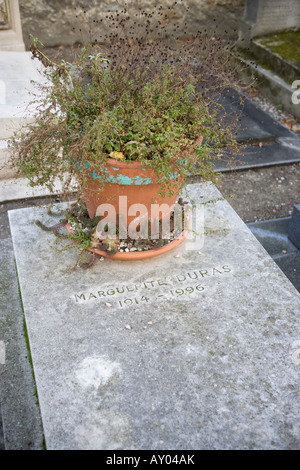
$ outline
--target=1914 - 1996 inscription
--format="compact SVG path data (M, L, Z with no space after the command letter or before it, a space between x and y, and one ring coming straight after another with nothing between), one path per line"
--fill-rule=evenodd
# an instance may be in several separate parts
M184 298L187 296L194 296L202 293L206 288L205 283L205 279L221 276L232 272L232 268L227 265L197 270L176 274L169 278L148 279L136 284L125 284L118 286L110 285L101 289L87 292L76 293L74 296L76 303L85 303L94 300L101 300L110 303L112 300L118 308L123 308L132 305L136 306L145 302L164 300L178 298Z

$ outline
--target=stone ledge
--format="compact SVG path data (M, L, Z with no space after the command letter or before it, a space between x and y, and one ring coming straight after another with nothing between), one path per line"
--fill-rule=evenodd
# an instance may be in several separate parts
M274 103L282 105L284 110L292 114L296 117L300 118L300 105L292 103L292 96L296 90L282 78L273 72L254 62L243 58L239 55L239 59L246 67L240 72L242 77L253 84L253 80L255 80L255 87L261 90L262 93Z
M285 58L278 53L274 52L268 47L268 43L267 38L271 44L272 38L276 37L276 35L271 37L265 38L255 38L251 43L250 50L259 61L266 65L266 68L268 68L281 77L289 83L292 83L294 80L299 79L300 73L300 69L299 65Z
M43 432L40 413L35 392L35 385L24 333L24 318L18 286L13 247L11 239L0 240L0 257L1 261L0 284L0 339L5 343L5 363L0 365L0 393L1 401L0 414L2 411L3 436L1 436L1 415L0 418L0 450L2 444L3 450L43 450Z
M57 183L55 192L51 192L46 188L30 188L28 185L28 180L25 178L7 178L5 179L0 179L0 203L10 201L39 197L45 196L56 195L61 193L61 184Z

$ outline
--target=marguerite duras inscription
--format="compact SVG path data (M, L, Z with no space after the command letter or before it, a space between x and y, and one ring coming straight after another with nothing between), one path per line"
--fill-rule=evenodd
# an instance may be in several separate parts
M205 279L219 277L233 271L227 264L223 266L214 267L207 269L192 270L187 272L176 274L168 278L147 279L142 282L135 284L111 285L101 289L87 292L83 292L75 294L75 301L78 303L84 303L92 301L101 300L109 304L122 308L130 306L136 306L144 303L175 298L184 298L198 295L204 292L207 288Z

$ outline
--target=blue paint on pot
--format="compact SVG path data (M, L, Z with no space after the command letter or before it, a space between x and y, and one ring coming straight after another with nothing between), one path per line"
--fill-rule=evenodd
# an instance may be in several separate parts
M90 166L93 166L93 164L87 161L84 164L85 169L89 170L90 177L97 180L104 180L105 182L117 184L122 185L138 185L136 186L144 185L148 185L152 183L152 181L150 177L145 178L138 176L131 178L127 176L120 173L116 175L111 174L110 169L114 171L120 171L120 168L114 167L104 168L100 176L94 168L91 172ZM177 173L174 173L168 178L172 180L181 176ZM146 168L142 168L143 171L146 171Z
M84 164L85 169L89 170L90 177L94 179L101 180L105 179L105 182L123 185L147 185L152 183L151 178L143 178L139 176L132 178L121 173L115 175L111 174L110 169L114 171L120 171L120 168L114 167L105 168L102 170L102 174L98 174L96 169L90 170L90 168L93 164L87 161ZM141 168L145 171L147 169Z
M115 176L111 174L108 174L109 173L105 168L105 172L108 175L104 178L106 182L118 184L123 185L146 185L151 184L151 178L142 178L138 176L131 178L128 176L124 176L126 175L119 174ZM99 178L98 175L97 178Z
M140 185L146 184L151 184L151 178L143 178L139 176L136 176L135 179L135 183L133 184Z
M92 173L92 177L95 179L101 179L97 174L96 170L94 169Z

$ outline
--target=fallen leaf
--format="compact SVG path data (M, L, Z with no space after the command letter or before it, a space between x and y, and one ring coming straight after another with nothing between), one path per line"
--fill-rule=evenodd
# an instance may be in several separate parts
M109 156L114 159L119 160L125 160L125 157L123 153L121 152L114 151L110 153Z

